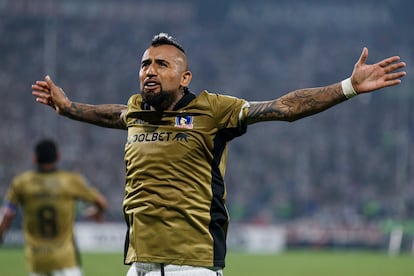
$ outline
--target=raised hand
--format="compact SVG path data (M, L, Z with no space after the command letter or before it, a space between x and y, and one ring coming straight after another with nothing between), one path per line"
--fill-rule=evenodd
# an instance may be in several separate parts
M368 49L364 47L360 57L354 67L351 78L352 85L357 93L366 93L378 89L399 84L401 82L400 78L404 77L407 73L404 71L396 71L405 67L406 65L405 63L400 61L400 56L393 56L385 59L377 63L371 65L366 63L368 56Z
M63 89L55 85L51 78L47 75L44 81L36 81L32 86L32 95L36 96L36 101L43 104L50 106L55 109L57 113L62 113L62 109L66 106L70 105L70 101L64 92Z

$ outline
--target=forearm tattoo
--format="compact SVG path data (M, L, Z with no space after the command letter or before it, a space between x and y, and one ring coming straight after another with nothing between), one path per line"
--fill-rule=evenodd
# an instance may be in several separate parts
M341 87L340 83L339 83L323 87L302 89L291 92L277 99L271 101L257 102L251 102L247 118L249 124L262 121L278 120L283 121L294 121L304 117L318 113L331 107L345 100L346 100Z
M100 126L109 128L126 129L126 126L124 122L121 117L122 112L128 108L124 105L114 104L92 105L72 102L70 106L62 110L62 114L67 117L72 119L89 123Z

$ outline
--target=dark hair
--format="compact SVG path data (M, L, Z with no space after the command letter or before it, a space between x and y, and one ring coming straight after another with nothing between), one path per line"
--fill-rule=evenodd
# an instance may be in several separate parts
M35 152L37 160L37 163L42 164L55 162L57 159L57 147L54 141L53 141L49 139L43 139L38 142L35 147Z
M166 33L159 33L153 37L151 44L151 46L155 47L163 45L171 45L175 47L185 54L185 51L183 47L171 36Z

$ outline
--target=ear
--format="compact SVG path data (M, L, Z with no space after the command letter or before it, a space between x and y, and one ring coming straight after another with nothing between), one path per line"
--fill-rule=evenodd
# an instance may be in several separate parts
M192 74L191 71L187 71L189 70L185 71L182 75L180 85L183 87L187 87L190 83L192 78Z

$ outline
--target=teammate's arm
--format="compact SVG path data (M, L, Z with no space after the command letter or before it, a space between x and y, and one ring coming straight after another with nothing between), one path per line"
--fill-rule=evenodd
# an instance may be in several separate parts
M57 113L72 119L89 123L108 128L126 129L126 126L123 117L127 107L126 105L118 104L108 104L94 105L72 102L60 87L56 86L50 77L46 76L45 81L36 81L36 83L32 85L32 94L36 97L36 101L43 104L48 105L55 109Z
M390 57L371 65L365 63L368 57L368 49L364 48L359 59L355 65L347 86L343 86L342 82L323 87L315 88L300 89L289 93L274 100L259 102L250 102L249 112L246 119L248 124L263 121L279 120L282 121L294 121L298 119L318 113L346 100L346 95L351 91L344 91L343 87L347 89L351 89L354 95L369 92L401 83L400 79L406 75L406 71L396 71L405 67L405 63L400 61L398 56Z
M14 209L12 208L11 207L10 203L5 203L1 206L0 211L0 244L2 244L4 235L5 233L9 228L14 218L16 213Z
M89 219L95 220L96 222L100 222L103 220L103 216L104 212L107 208L107 202L106 198L102 195L101 194L95 202L93 202L93 205L89 207L83 212L83 216Z

